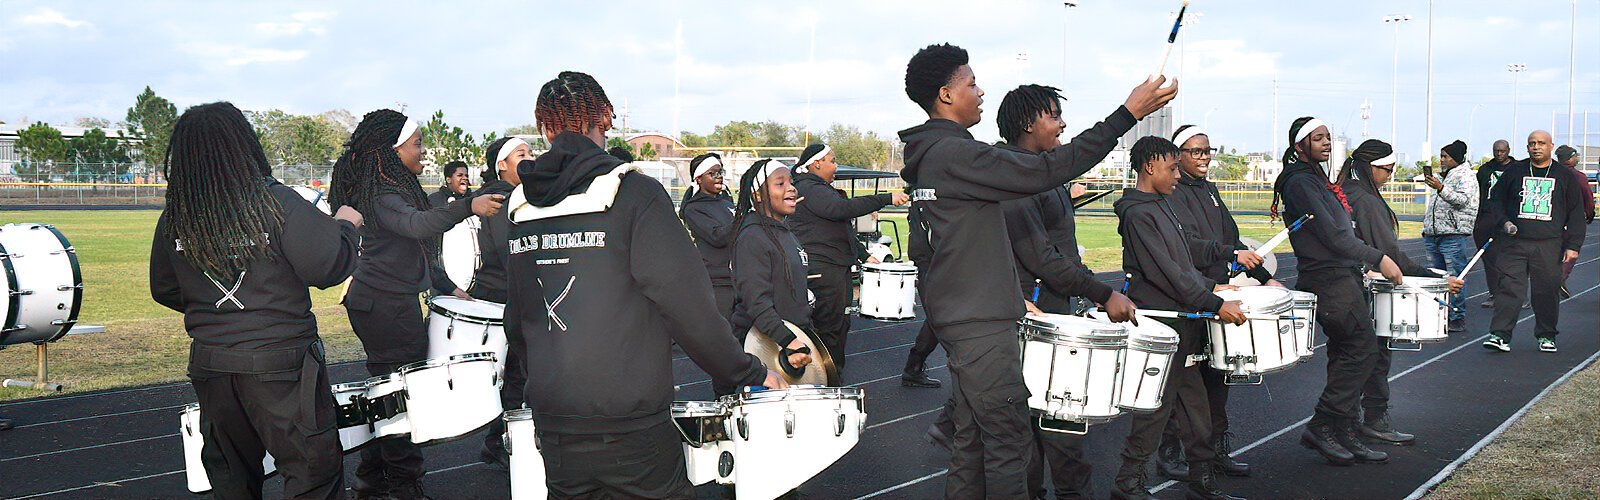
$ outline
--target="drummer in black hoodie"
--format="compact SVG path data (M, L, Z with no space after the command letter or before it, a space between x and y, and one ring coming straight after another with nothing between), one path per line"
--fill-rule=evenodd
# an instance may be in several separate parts
M600 148L611 125L612 107L600 85L588 74L566 71L540 88L535 113L538 124L552 147L532 163L522 162L517 171L523 183L510 197L509 270L512 285L506 313L508 333L526 338L528 375L526 395L534 417L551 497L691 498L680 437L671 422L673 341L710 376L719 392L732 392L744 384L783 388L783 378L763 369L759 359L740 351L712 299L710 281L703 267L689 264L698 258L664 188L655 179L637 172Z
M1379 191L1393 176L1396 163L1396 157L1391 146L1381 140L1370 139L1360 144L1345 162L1340 175L1342 188L1351 207L1355 233L1366 245L1377 249L1396 262L1404 275L1418 277L1439 277L1440 275L1414 262L1400 249L1397 237L1398 219ZM1375 349L1376 363L1362 390L1362 423L1358 430L1363 436L1376 441L1397 445L1408 445L1415 443L1415 436L1395 430L1388 417L1390 394L1389 378L1392 356L1385 342L1380 338ZM1463 281L1450 276L1449 283L1451 293L1459 292Z
M491 217L482 217L478 235L481 264L475 275L469 294L474 299L503 304L507 301L507 238L509 227L509 213L501 213ZM490 143L485 150L487 168L483 175L484 184L476 194L509 194L520 181L516 167L523 161L533 161L530 146L520 138L506 137ZM510 335L507 330L507 351L500 393L502 408L509 409L523 407L526 372L523 360L525 354L525 343L521 335ZM509 457L503 445L504 420L496 419L491 422L479 458L484 462L505 467L509 466Z
M816 277L807 281L816 301L811 313L811 322L822 343L833 353L835 363L842 372L844 365L844 354L851 320L845 313L851 294L851 267L857 264L857 240L852 219L871 214L890 204L903 205L910 201L905 193L884 193L848 198L831 185L838 168L833 150L825 144L811 144L803 150L794 169L794 184L802 200L788 223L809 256L809 274Z
M1030 196L1059 187L1098 164L1138 119L1160 108L1177 94L1176 85L1164 89L1165 77L1152 78L1134 89L1126 104L1067 144L1036 155L1013 152L974 140L967 129L980 121L982 96L965 50L947 43L923 48L907 64L906 95L925 110L929 121L898 133L905 144L906 165L901 175L913 189L912 211L916 213L931 257L919 262L919 292L936 335L950 357L955 390L955 432L946 495L951 498L999 497L1018 498L1028 495L1027 474L1032 438L1029 428L1028 391L1022 377L1016 323L1025 313L1014 264L1002 257L1012 253L1000 202Z
M719 153L704 153L692 159L690 163L691 178L693 183L680 205L679 215L693 237L703 263L710 277L718 311L726 318L731 318L735 295L733 286L732 255L733 241L739 227L734 223L735 211L733 199L726 191L724 177L725 171Z
M1113 207L1119 219L1118 231L1123 241L1123 268L1129 276L1128 294L1141 309L1183 312L1211 312L1227 323L1242 324L1245 320L1239 301L1225 301L1213 292L1237 287L1218 283L1198 270L1190 257L1190 236L1169 200L1180 178L1177 147L1163 137L1149 136L1139 139L1130 150L1130 163L1138 170L1137 187L1127 189ZM1164 427L1174 415L1181 419L1180 434L1190 467L1188 499L1233 499L1218 489L1213 472L1214 453L1206 389L1197 364L1190 357L1204 352L1208 327L1204 321L1192 319L1160 320L1179 334L1179 348L1171 359L1160 409L1151 413L1135 413L1112 492L1113 498L1151 499L1146 483L1145 464L1156 451Z
M1329 159L1333 144L1327 125L1312 117L1296 118L1289 130L1290 146L1283 155L1285 168L1275 183L1274 216L1281 200L1283 220L1296 220L1307 213L1316 216L1289 236L1297 260L1298 288L1318 295L1317 319L1328 339L1328 377L1314 414L1301 437L1301 444L1314 450L1335 465L1349 465L1354 462L1377 463L1387 461L1387 454L1365 446L1356 430L1360 416L1359 406L1363 387L1377 362L1377 343L1363 276L1368 269L1375 269L1398 286L1404 278L1396 262L1381 251L1363 243L1354 233L1351 207L1343 188L1331 181L1337 177L1322 167Z
M443 167L444 181L439 189L428 194L427 199L431 206L443 206L459 198L471 197L474 193L470 190L469 171L466 163L459 160L452 160ZM469 291L461 289L446 273L443 266L442 243L442 235L430 242L429 246L431 266L430 271L434 295L447 295L463 299L471 298Z
M185 329L192 340L188 373L199 400L204 446L202 461L217 498L260 498L263 478L262 459L270 452L284 477L283 496L291 498L343 498L343 456L337 431L337 406L331 394L324 353L307 286L325 288L339 284L355 269L360 213L343 205L332 219L271 176L271 168L250 124L235 106L221 102L190 107L176 122L168 151L166 206L157 223L150 254L150 291L156 302L184 314Z
M785 323L791 323L815 339L804 279L809 256L784 222L793 213L800 198L790 180L789 169L779 162L764 158L752 165L741 179L741 194L735 222L740 228L734 244L734 280L736 295L731 324L733 336L743 341L752 328L768 335L780 348L792 367L800 368L809 363L811 350L788 329Z
M433 283L428 244L470 215L491 216L498 212L505 196L493 195L460 199L435 208L429 203L416 177L422 170L422 141L418 123L397 112L383 108L366 114L347 143L346 149L334 166L329 204L335 209L350 205L366 215L368 223L362 229L360 261L344 300L350 322L367 355L367 369L372 376L384 376L407 364L425 360L429 340L417 296ZM389 496L404 498L424 498L421 484L423 459L419 447L404 436L392 436L363 447L353 489L359 498Z

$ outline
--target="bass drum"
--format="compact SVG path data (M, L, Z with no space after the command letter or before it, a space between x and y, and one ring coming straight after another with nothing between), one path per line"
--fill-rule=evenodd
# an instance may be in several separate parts
M83 285L81 270L75 250L64 235L53 226L45 224L23 223L0 226L0 270L7 287L6 293L0 300L0 345L53 342L66 335L76 323L82 303Z

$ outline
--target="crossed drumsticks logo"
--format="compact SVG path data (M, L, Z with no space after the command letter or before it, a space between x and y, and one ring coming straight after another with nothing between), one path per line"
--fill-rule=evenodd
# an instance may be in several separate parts
M242 303L235 295L241 287L247 271L246 269L240 273L235 283L231 289L223 286L219 281L214 278L208 273L203 274L223 295L213 306L220 309L225 302L231 302L241 310L244 310Z
M557 297L553 300L546 298L544 300L550 324L549 328L558 328L562 331L567 331L568 328L563 320L557 315L556 309L568 296L575 282L576 275L570 277L565 287ZM541 279L537 279L542 289L544 285Z

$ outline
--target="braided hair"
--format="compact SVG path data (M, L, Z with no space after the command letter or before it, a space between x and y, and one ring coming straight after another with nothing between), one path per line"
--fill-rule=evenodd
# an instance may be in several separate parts
M1000 105L996 119L1001 137L1010 144L1016 144L1038 117L1061 113L1060 100L1065 99L1060 94L1060 89L1054 87L1034 84L1020 86L1006 94Z
M166 152L165 176L168 180L165 209L170 231L182 244L182 255L193 266L211 276L232 276L242 273L251 262L264 258L272 261L267 234L279 230L282 225L282 207L269 191L271 168L253 128L239 109L227 101L192 106L176 121Z
M348 205L365 214L374 213L376 199L383 194L399 194L406 202L419 210L427 210L431 207L417 177L403 164L394 146L407 118L399 112L387 109L379 109L366 114L345 145L345 150L335 164L329 191L329 207L336 211L340 206ZM374 216L367 224L381 224Z
M696 188L697 184L695 178L690 178L687 189L680 203L679 211L680 219L685 218L684 211L689 201L696 193ZM722 158L719 154L708 152L695 156L691 161L689 165L689 170L691 175L700 164L709 159L715 159L720 163Z
M538 127L547 133L574 132L582 134L593 128L601 127L609 121L613 111L613 107L601 85L590 75L574 71L561 71L556 78L543 85L539 91L535 109L535 116Z
M1296 137L1304 126L1315 117L1305 116L1295 119L1292 123L1288 131L1289 144L1282 156L1282 163L1286 166L1291 163L1295 162L1302 161L1296 147L1300 141L1296 141Z
M1309 135L1304 141L1296 141L1296 137L1304 126L1316 118L1307 116L1295 119L1288 131L1289 145L1283 154L1282 163L1285 169L1292 163L1304 161L1298 153L1297 146L1303 142L1309 141ZM1274 188L1274 197L1269 209L1269 220L1280 220L1281 186L1284 177L1281 173ZM1341 187L1333 179L1326 179L1324 174L1324 187L1334 194L1347 213L1353 212Z
M907 64L905 79L905 91L908 97L928 112L932 112L939 97L939 90L949 83L951 79L960 67L968 64L969 58L967 51L957 46L945 43L928 46L918 51Z

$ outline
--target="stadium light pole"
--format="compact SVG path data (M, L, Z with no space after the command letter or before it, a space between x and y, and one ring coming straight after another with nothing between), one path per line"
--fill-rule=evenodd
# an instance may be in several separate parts
M1068 58L1068 39L1069 35L1068 26L1069 14L1073 8L1079 5L1075 2L1063 2L1064 9L1063 14L1062 49L1062 80L1060 84L1062 88L1066 88L1066 82L1068 78L1069 71Z
M1398 54L1399 44L1398 36L1400 23L1411 20L1410 15L1390 15L1383 18L1384 22L1394 25L1394 45L1393 68L1391 95L1391 103L1392 107L1391 114L1391 131L1390 142L1396 141L1397 131L1398 101L1397 93L1398 77Z
M1526 71L1528 67L1524 64L1514 63L1507 65L1507 70L1513 75L1513 124L1511 136L1515 138L1518 128L1518 88L1520 81L1520 74Z

